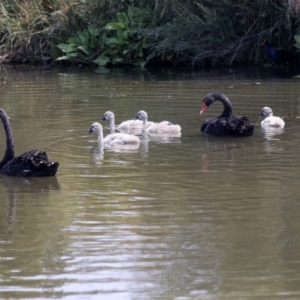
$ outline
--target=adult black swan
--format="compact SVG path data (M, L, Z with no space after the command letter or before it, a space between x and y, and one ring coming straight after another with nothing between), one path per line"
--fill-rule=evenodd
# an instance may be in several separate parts
M0 108L0 117L3 123L4 128L6 136L6 151L3 158L0 163L0 173L6 175L12 176L35 177L53 176L56 174L59 164L58 162L49 161L46 153L37 150L33 150L26 152L19 156L15 157L14 150L14 145L11 128L8 117L5 111Z
M221 115L207 120L203 123L201 127L201 131L208 134L219 136L234 136L238 137L249 136L253 135L254 131L254 125L252 125L247 117L243 116L237 116L232 114L232 106L228 98L223 93L214 92L206 95L203 101L202 107L200 113L201 114L213 103L216 101L219 101L223 103L224 109Z

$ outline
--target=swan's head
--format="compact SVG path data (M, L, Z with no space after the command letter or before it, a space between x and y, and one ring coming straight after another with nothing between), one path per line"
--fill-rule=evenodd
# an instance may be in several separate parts
M142 110L140 111L139 111L135 119L135 120L140 119L138 120L143 120L148 119L148 116L146 112Z
M89 129L89 134L90 134L94 132L99 132L103 130L103 129L102 125L97 122L94 122L91 126L90 131Z
M114 113L110 111L107 111L103 116L102 121L104 121L114 119Z
M230 101L229 100L226 95L223 94L218 92L214 92L207 94L203 100L202 106L200 112L200 114L204 113L205 110L213 103L217 100L224 102L224 101L231 105Z
M273 116L273 112L271 108L269 107L264 107L261 112L260 114L260 118L271 116Z

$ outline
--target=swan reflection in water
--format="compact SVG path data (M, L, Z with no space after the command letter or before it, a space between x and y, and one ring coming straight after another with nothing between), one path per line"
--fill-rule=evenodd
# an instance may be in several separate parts
M33 195L37 198L42 197L43 199L47 195L53 190L60 190L60 184L55 176L49 177L33 177L29 178L25 177L15 177L3 175L0 175L0 183L7 188L9 201L8 220L8 224L14 224L16 217L16 212L17 200L16 195L24 194L28 194Z
M265 139L269 141L274 140L280 140L280 135L282 135L285 131L285 129L283 128L266 127L262 127L261 130Z
M108 152L121 153L127 153L129 154L134 153L139 154L141 158L147 157L148 153L149 145L149 139L141 139L140 144L138 145L132 145L128 144L122 145L104 145L100 143L100 144L91 147L91 152L94 160L96 164L102 164L103 161L105 156L105 152L108 153Z
M278 128L266 127L262 127L261 130L265 139L265 151L268 152L274 152L283 151L284 149L283 145L280 143L281 141L280 135L284 134L285 130L284 128Z
M177 132L179 133L167 134L147 134L149 141L151 141L159 143L181 143L181 138L180 140L181 134L181 132Z
M248 151L252 152L251 148L255 147L255 140L250 138L251 139L242 139L228 136L222 137L211 135L205 135L207 134L201 136L201 141L204 141L203 147L202 160L201 159L202 167L202 171L214 171L216 166L219 168L221 163L225 165L228 172L233 169L235 165L237 160L246 155ZM221 161L218 160L221 158Z

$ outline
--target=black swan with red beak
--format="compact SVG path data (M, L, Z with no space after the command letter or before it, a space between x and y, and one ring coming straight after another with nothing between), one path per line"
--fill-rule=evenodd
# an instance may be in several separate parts
M221 136L233 136L237 137L252 136L254 132L254 125L252 125L247 117L243 116L237 116L232 114L232 106L229 100L226 95L217 92L213 92L206 95L203 101L200 113L201 114L213 103L216 101L222 102L224 109L221 115L204 121L201 127L201 132L212 135Z

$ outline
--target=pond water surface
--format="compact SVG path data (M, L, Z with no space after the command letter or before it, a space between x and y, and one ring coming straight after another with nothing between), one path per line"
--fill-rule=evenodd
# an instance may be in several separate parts
M1 106L7 111L12 126L17 154L33 149L46 150L50 159L59 161L60 165L56 178L27 178L0 177L0 299L251 299L300 299L300 293L300 78L284 76L273 71L261 72L257 71L245 72L229 70L218 73L182 73L142 71L103 70L99 72L46 69L18 69L1 70ZM104 148L104 154L99 151L96 134L88 135L91 124L101 119L106 110L114 111L117 124L124 120L133 119L140 109L146 110L152 121L166 120L182 126L182 137L151 137L135 149ZM216 102L200 117L199 112L203 97L210 91L224 92L231 100L234 113L247 115L256 126L254 136L245 138L220 138L203 136L199 129L203 120L219 114L223 106ZM272 107L274 114L283 117L286 123L286 129L265 133L260 127L259 113L264 106ZM1 124L0 150L4 154L5 146L4 131ZM109 132L109 123L103 123L105 135Z

